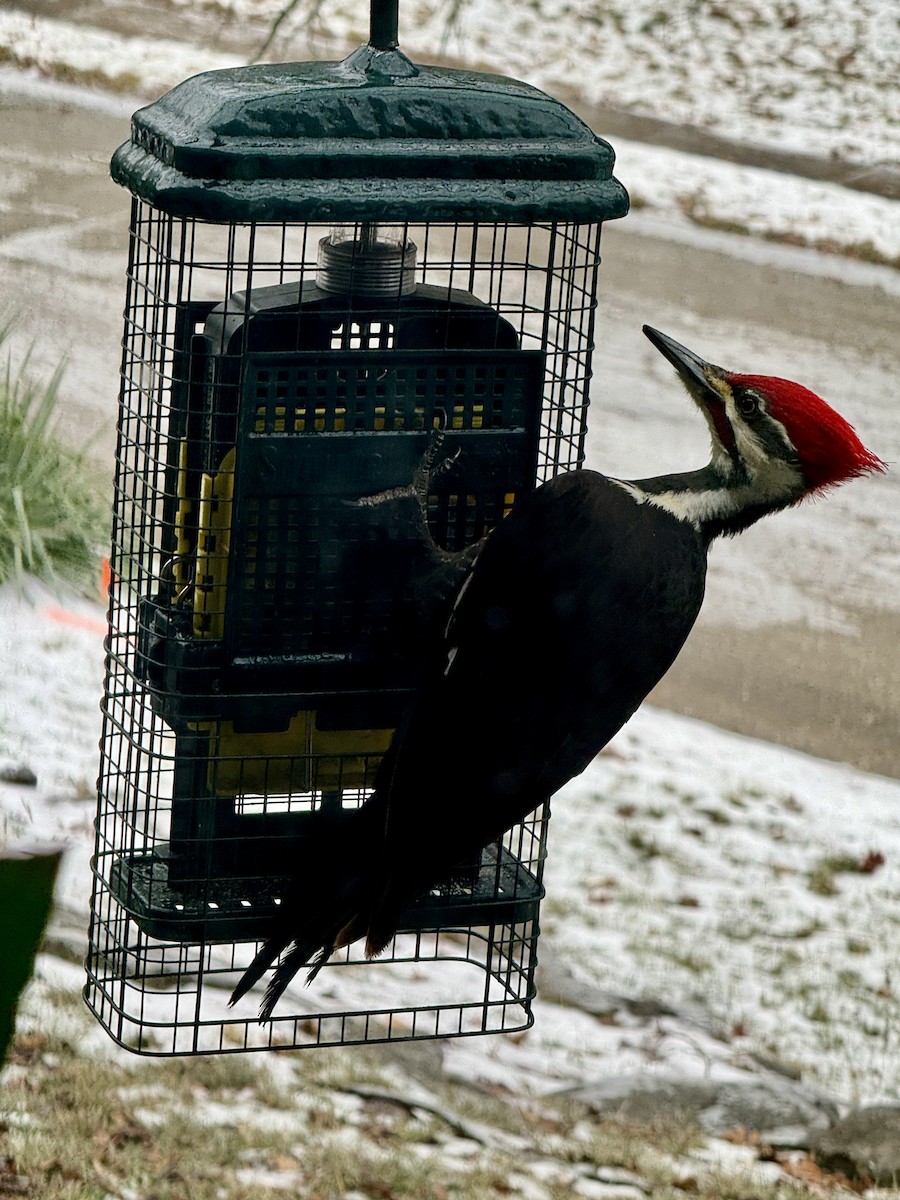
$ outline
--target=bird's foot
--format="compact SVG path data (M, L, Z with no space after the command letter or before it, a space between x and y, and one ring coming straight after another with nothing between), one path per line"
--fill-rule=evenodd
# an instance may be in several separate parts
M441 429L435 429L430 432L426 447L420 459L410 483L389 488L376 493L363 496L347 502L354 507L375 507L400 500L413 499L418 503L420 520L427 529L427 503L429 491L434 482L453 467L460 455L459 448L436 463L435 461L445 441L445 432Z
M443 428L435 428L431 432L425 449L413 477L413 487L422 509L423 517L427 517L427 499L429 491L434 482L453 468L460 456L460 448L436 462L437 457L447 439Z

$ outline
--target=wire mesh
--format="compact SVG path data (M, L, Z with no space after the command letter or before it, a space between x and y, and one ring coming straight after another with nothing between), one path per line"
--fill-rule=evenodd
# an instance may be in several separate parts
M111 563L110 610L87 1002L116 1041L142 1053L180 1054L452 1036L526 1028L529 1024L549 809L545 805L410 909L396 938L377 963L365 963L354 946L339 953L302 997L290 992L266 1027L249 1011L228 1010L227 998L278 911L299 857L314 853L318 831L370 796L375 771L414 689L420 651L441 610L424 603L410 568L409 498L392 499L419 471L438 427L454 467L429 481L422 517L434 542L453 552L474 544L533 484L582 463L599 255L600 225L423 224L390 231L415 251L414 277L403 271L394 290L329 290L321 261L323 239L362 244L371 231L277 224L229 226L167 216L135 198L128 268Z

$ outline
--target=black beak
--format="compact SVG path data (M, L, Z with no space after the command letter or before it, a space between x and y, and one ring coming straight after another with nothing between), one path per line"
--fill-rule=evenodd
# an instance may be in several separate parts
M728 383L727 373L721 368L702 359L696 354L667 336L644 324L643 331L651 342L675 368L695 402L705 415L715 442L734 457L736 453L735 435L728 418L723 394L714 384L717 379Z
M643 332L653 344L675 368L692 392L697 395L700 388L706 395L712 390L709 377L710 372L721 373L721 369L713 366L673 339L649 326L644 324ZM722 399L717 394L716 399Z

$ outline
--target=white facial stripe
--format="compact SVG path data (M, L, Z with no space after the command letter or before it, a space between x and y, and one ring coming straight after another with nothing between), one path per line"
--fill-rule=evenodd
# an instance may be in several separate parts
M725 521L739 513L751 508L756 504L791 503L800 498L804 490L803 478L798 470L783 460L772 459L762 463L748 483L732 487L726 486L699 491L670 491L657 494L643 492L643 501L661 508L698 529L708 522Z
M781 496L803 482L800 472L783 458L775 456L749 424L737 412L733 395L727 402L726 411L734 433L738 452L752 481L754 491L764 498ZM759 399L765 419L769 427L777 429L785 446L793 446L786 429L768 410L764 397L754 393Z
M635 484L631 482L610 477L609 482L625 491L639 504L644 503L648 500L648 495Z
M610 478L610 482L624 490L639 504L647 504L664 509L678 519L693 525L699 529L705 520L718 515L722 512L724 504L732 500L733 493L725 488L701 492L687 491L681 492L671 491L657 494L645 491L632 482Z
M740 506L736 501L736 493L729 489L722 488L714 490L697 492L688 491L680 492L673 491L657 494L647 494L645 498L647 503L665 510L678 519L687 523L700 530L706 522L716 519L722 519L734 514Z

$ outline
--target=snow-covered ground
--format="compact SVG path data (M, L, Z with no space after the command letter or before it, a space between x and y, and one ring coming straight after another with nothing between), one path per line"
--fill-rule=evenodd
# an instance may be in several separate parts
M636 1071L738 1077L772 1059L844 1103L900 1099L900 997L896 990L897 929L900 924L900 784L730 734L646 707L578 781L573 781L554 801L542 942L583 981L622 997L654 997L684 1016L607 1023L539 999L534 1029L526 1036L449 1043L444 1064L449 1072L539 1094L606 1076ZM83 925L87 909L99 718L102 612L99 605L33 588L30 603L8 586L0 590L0 768L26 763L38 777L37 788L0 782L0 836L70 844L59 895L68 925ZM410 968L380 966L376 1007L409 999ZM340 1008L342 983L326 979L331 1001ZM293 997L303 1012L310 1001L299 983Z
M402 10L403 43L413 52L433 53L440 48L460 59L526 79L552 93L575 93L583 100L703 128L736 140L867 163L896 159L900 112L897 104L900 15L891 0L733 0L729 3L689 0L614 0L603 4L585 0L543 0L527 5L475 0L461 6L461 17L447 32L444 6L429 0L411 0ZM335 31L343 13L349 30L360 33L360 4L347 0L322 9L322 22ZM221 6L245 11L262 3L277 12L280 0L217 0Z
M579 978L624 997L656 997L680 1015L605 1021L539 998L535 1026L525 1037L459 1040L444 1051L447 1072L541 1094L589 1079L635 1071L739 1077L771 1059L844 1103L900 1099L900 993L896 978L900 896L900 782L822 762L646 707L585 774L557 797L551 827L541 945ZM528 6L473 0L449 34L437 0L406 0L401 11L403 46L413 57L445 56L522 77L554 93L699 126L728 138L858 163L896 162L900 107L900 14L893 0L746 0L733 4L651 1L615 6L547 0ZM0 768L24 762L38 777L37 788L0 782L0 840L67 840L70 850L60 884L60 921L80 931L86 923L102 673L101 606L33 587L30 602L8 587L0 590ZM898 202L841 187L615 138L619 174L637 200L634 228L734 248L736 229L747 256L789 253L762 240L770 237L891 261L900 259ZM842 532L836 545L813 505L767 523L766 533L717 550L709 612L720 621L793 620L844 628L856 604L897 608L896 471L885 479L856 484L826 501ZM236 64L238 56L187 40L135 37L87 22L35 16L23 9L0 12L0 57L15 65L17 89L47 75L94 87L96 104L116 113L136 107L195 71ZM594 434L592 463L626 474L651 472L646 453L672 456L675 467L704 434L690 408L668 417L624 389L604 405L602 441ZM891 364L846 352L822 391L843 406L879 455L893 459L900 437ZM301 34L298 7L272 48L280 58L336 57L365 36L365 3L337 0L322 9L332 36ZM2 244L3 254L31 262L47 259L99 284L113 252L77 248L77 236L61 224L49 241L32 229ZM263 32L282 0L191 0L191 10L208 9L210 31L224 16ZM900 293L896 270L822 256L801 269ZM794 366L792 373L817 387L817 344L787 335L768 349ZM620 373L641 360L637 320L632 340L606 344L602 370ZM45 955L41 976L76 991L78 969ZM757 364L750 327L730 342L737 367ZM0 185L0 221L15 173L32 167L9 163ZM715 358L716 322L707 322L697 349ZM42 1018L40 984L26 1001L25 1020ZM661 325L688 340L695 318L682 313L678 326ZM393 987L409 986L399 969Z
M602 104L671 122L683 122L736 141L859 164L900 169L900 15L891 0L835 0L830 4L752 0L727 5L649 0L618 6L551 0L526 6L467 0L460 20L447 25L451 4L412 0L402 8L402 46L414 57L444 56L514 76L585 105ZM639 205L685 215L695 223L844 252L865 259L900 263L900 230L897 201L757 167L740 166L617 137L618 173ZM45 74L152 98L192 73L241 64L241 56L187 41L136 35L11 9L0 14L0 53L8 62ZM279 59L337 57L366 37L366 6L357 0L335 0L309 27L302 23L311 5L293 5L268 55ZM264 34L267 24L288 7L285 0L207 0L204 9Z
M401 7L401 44L413 57L441 55L527 80L554 94L574 94L588 104L600 104L702 128L731 139L863 163L896 160L900 112L897 104L900 16L893 0L742 0L736 3L697 3L693 0L633 0L601 4L587 0L540 0L526 5L490 0L406 0ZM128 38L129 67L124 65L122 38L60 22L13 11L5 14L0 29L14 59L47 67L59 60L121 86L135 83L151 91L196 70L235 63L236 55L191 51L183 42L144 37ZM221 40L223 20L243 30L248 47L280 14L286 14L269 54L279 58L328 56L367 37L368 4L360 0L334 0L326 5L276 0L171 0L173 33L185 8L205 13L210 44Z

